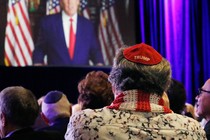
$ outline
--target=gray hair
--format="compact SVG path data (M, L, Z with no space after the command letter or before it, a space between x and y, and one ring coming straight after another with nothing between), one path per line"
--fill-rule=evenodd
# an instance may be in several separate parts
M164 58L163 57L161 62L155 65L146 65L132 62L124 58L123 54L123 50L127 47L125 46L121 48L120 48L117 53L114 59L113 66L109 76L109 81L114 85L117 90L122 91L136 89L141 90L147 93L155 93L162 96L163 92L167 90L170 84L171 78L171 70L170 63Z
M22 127L27 127L33 125L38 115L39 111L38 103L34 95L31 91L20 86L15 86L11 87L8 87L4 89L0 92L0 112L5 114L5 116L8 122L14 125Z

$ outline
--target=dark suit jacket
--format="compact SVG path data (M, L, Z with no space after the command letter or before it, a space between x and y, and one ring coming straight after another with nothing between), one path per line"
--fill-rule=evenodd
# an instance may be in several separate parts
M208 121L205 126L204 129L206 133L207 140L210 140L210 121Z
M59 133L50 131L51 132L43 131L35 131L31 128L23 128L25 129L21 129L16 131L9 136L10 137L3 138L0 140L64 140L64 136L60 135Z
M81 16L78 16L77 26L76 39L74 55L73 61L72 59L71 61L65 39L62 21L62 17L61 13L60 13L52 15L48 16L47 16L42 19L40 23L40 29L39 31L37 43L35 45L35 49L33 53L33 63L43 63L44 54L45 55L47 55L48 61L48 65L55 65L59 66L66 65L89 65L89 60L92 60L94 64L101 63L103 63L103 59L100 46L98 40L96 36L92 22Z
M69 123L69 117L64 117L66 118L60 118L56 119L56 120L52 126L49 126L38 129L40 131L56 131L60 133L60 134L64 136L66 132L68 123Z

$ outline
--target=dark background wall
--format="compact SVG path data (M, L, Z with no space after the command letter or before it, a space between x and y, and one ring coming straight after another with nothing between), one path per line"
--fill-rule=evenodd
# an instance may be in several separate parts
M12 86L22 86L31 90L36 96L38 98L46 94L48 91L53 90L59 90L65 93L70 101L72 103L76 103L77 101L78 94L77 87L78 82L89 72L94 70L95 71L99 70L103 71L108 74L109 74L110 70L110 67L8 67L0 66L0 90L4 89L5 87Z
M3 58L4 54L4 44L5 32L6 22L7 12L6 14L7 8L7 0L0 0L0 65L4 65L4 56Z

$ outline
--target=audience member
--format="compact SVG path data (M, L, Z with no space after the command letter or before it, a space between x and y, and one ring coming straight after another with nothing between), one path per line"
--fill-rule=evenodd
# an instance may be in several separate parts
M66 96L63 92L55 90L56 91L51 91L46 94L42 103L41 109L43 118L49 126L40 129L38 130L56 131L60 133L64 136L66 131L68 122L69 122L69 118L71 115L71 104L68 100Z
M34 131L31 126L34 124L36 118L37 118L39 111L39 109L37 101L35 97L31 91L22 87L18 86L14 86L12 87L8 87L4 89L0 92L0 135L2 140L62 140L64 139L61 135L56 132L54 132Z
M196 114L200 117L204 118L206 122L204 128L204 129L206 133L207 139L210 140L210 79L208 79L202 87L197 91L199 91L199 95L196 96L197 103L195 104L197 105L196 108Z
M204 129L204 128L206 124L207 123L205 118L202 117L197 114L197 101L196 101L194 106L194 110L196 118L196 119L201 125L203 129Z
M88 73L87 73L86 77L79 82L78 85L79 96L78 99L78 104L74 105L72 109L72 111L73 113L79 110L87 109L88 108L93 109L102 108L102 107L110 105L111 103L114 99L114 95L112 91L111 83L108 80L108 74L107 74L102 71L92 71Z
M38 117L37 117L33 126L34 129L38 129L48 126L48 125L43 119L41 115L41 105L43 101L44 97L45 96L41 96L37 101L39 106L39 112Z
M103 58L99 42L96 35L93 25L90 20L78 15L77 11L81 0L60 0L60 5L62 9L61 13L50 15L43 18L40 23L40 28L39 32L38 39L35 44L35 48L33 54L33 65L45 65L44 60L45 56L47 56L47 65L88 65L103 65Z
M135 140L144 139L189 139L187 140L196 139L206 139L205 132L197 121L189 117L174 113L165 105L163 95L170 85L171 75L171 68L169 62L164 58L155 50L150 46L143 43L128 47L122 47L116 55L112 69L109 76L109 81L111 82L113 91L115 95L115 98L111 105L100 109L87 109L79 112L72 115L65 136L65 140L96 139L107 139L126 140L130 139Z
M169 98L170 104L170 108L173 112L184 115L191 117L195 119L194 109L193 106L188 103L186 103L186 98L187 98L186 94L186 90L183 84L180 82L174 79L172 79L172 81L168 90L167 91L168 96Z

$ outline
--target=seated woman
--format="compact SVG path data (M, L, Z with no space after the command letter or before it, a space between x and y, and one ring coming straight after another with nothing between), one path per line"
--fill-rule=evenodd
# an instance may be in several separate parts
M79 110L88 109L86 108L94 109L101 108L105 106L110 105L114 98L114 95L112 91L111 84L108 80L108 74L107 74L102 71L92 71L88 73L87 73L86 77L79 82L78 85L78 90L80 94L79 95L78 100L78 104L77 104L72 107L72 111L73 113Z

